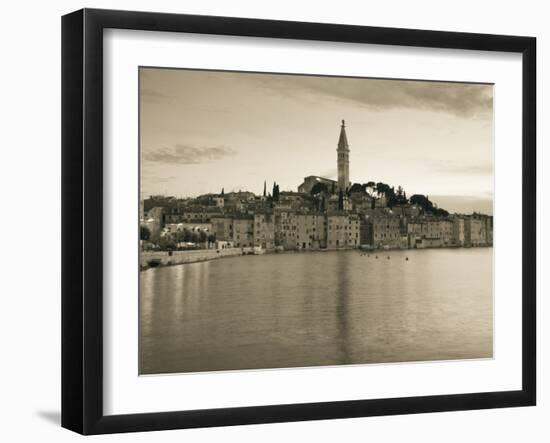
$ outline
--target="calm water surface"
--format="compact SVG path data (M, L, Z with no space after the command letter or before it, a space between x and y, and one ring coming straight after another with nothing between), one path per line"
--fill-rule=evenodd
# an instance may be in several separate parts
M142 374L370 363L492 357L493 329L492 266L492 248L444 249L395 251L364 255L357 251L290 253L225 258L207 262L152 269L141 272L140 319L140 369Z

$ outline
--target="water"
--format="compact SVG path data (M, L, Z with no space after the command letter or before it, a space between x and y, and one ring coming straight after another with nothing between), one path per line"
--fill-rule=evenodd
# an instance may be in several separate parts
M225 258L207 262L152 269L141 272L140 323L140 370L142 374L264 368L481 358L492 357L493 329L492 266L492 248L442 249L380 252L368 256L356 251L291 253Z

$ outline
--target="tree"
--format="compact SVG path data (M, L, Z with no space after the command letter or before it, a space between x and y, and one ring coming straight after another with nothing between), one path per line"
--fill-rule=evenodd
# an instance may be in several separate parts
M410 201L413 204L420 206L426 213L430 213L437 216L445 217L449 215L448 211L442 208L439 208L430 201L427 195L426 196L418 194L414 194L416 195L411 196Z
M349 191L350 195L352 193L356 193L365 192L363 187L362 185L358 183L354 183L350 188Z
M376 182L376 191L379 196L383 195L388 196L388 194L391 188L386 184L382 182L378 182L377 184Z
M202 231L199 231L199 241L200 243L204 243L206 242L208 238L208 234L204 231L200 230Z
M266 181L264 180L263 196L264 197L266 197Z
M328 193L328 188L326 184L318 182L312 188L310 192L311 195L314 196L323 193Z
M411 196L410 201L412 204L420 206L423 210L427 211L433 209L433 205L426 196L419 194L413 194L415 195Z
M148 227L146 226L140 226L140 240L142 240L146 241L150 239L151 235L151 233Z
M192 241L192 232L186 228L183 229L183 230L179 232L178 237L178 241L188 242Z
M274 182L273 187L273 201L279 201L279 185L276 184L276 182Z
M176 248L176 244L173 239L170 235L166 235L160 238L158 243L161 250L165 250L169 251L177 249Z
M221 197L224 197L224 188L222 187L221 193Z
M185 229L182 230L178 231L177 231L175 235L176 239L176 240L178 243L187 241L185 239Z

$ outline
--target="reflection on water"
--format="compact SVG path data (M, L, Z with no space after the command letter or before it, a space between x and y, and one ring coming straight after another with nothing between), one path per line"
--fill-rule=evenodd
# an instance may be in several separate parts
M367 256L355 251L293 253L235 257L199 263L152 269L141 272L140 319L140 370L141 374L288 367L492 357L492 248L469 249L378 252Z

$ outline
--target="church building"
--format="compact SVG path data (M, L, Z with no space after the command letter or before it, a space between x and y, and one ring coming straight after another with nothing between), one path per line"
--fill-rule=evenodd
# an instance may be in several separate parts
M312 189L318 182L326 185L330 192L333 188L336 193L342 190L344 193L350 185L349 174L349 146L346 132L345 121L342 120L337 148L337 167L338 175L336 181L327 178L316 176L309 176L304 178L304 182L298 186L298 192L310 193Z

